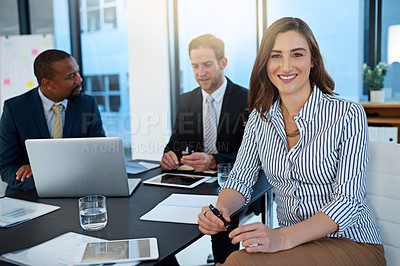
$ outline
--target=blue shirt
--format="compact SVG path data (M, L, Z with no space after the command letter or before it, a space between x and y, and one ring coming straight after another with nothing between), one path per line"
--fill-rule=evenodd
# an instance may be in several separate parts
M246 197L246 204L250 199L253 186L257 180L259 169L262 167L276 195L277 217L280 226L285 227L298 223L311 217L319 212L325 213L338 224L339 228L336 232L329 234L328 237L345 237L358 242L380 244L381 240L376 220L367 200L365 190L365 176L368 159L368 134L366 116L363 107L359 104L338 98L332 95L323 93L315 86L308 100L295 118L296 123L300 132L300 139L295 146L288 150L282 113L280 107L280 99L274 102L266 114L267 121L263 120L255 109L250 115L236 161L225 187L237 190Z

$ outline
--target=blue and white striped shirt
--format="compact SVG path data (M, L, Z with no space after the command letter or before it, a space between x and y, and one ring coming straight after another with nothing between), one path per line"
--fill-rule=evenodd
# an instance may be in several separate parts
M267 121L262 120L260 115L255 109L250 115L236 161L225 187L237 190L247 199L246 204L250 199L253 186L257 180L259 170L262 166L276 196L278 222L281 227L289 226L307 219L319 212L323 212L333 219L339 226L339 230L326 237L345 237L358 242L380 244L381 240L375 217L369 205L365 192L365 175L368 159L368 135L366 117L363 107L359 104L338 98L332 95L322 93L318 88L314 87L313 91L300 112L294 119L300 132L300 138L297 144L288 151L282 112L280 108L280 98L273 104L266 114Z

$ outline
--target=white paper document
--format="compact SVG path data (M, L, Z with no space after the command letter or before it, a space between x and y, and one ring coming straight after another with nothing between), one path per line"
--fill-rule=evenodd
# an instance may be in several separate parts
M80 245L83 242L96 242L102 240L102 239L92 237L70 232L69 232L43 243L28 249L8 253L4 254L0 257L2 260L21 265L65 265L73 265L73 261Z
M72 265L81 243L86 242L96 242L105 241L102 239L83 235L71 232L69 232L28 249L7 253L0 256L1 260L20 265L47 266L61 266ZM113 264L118 266L127 265L136 265L140 262L132 262L130 263L125 263Z
M0 199L0 227L11 227L30 220L40 216L56 210L60 208L59 206L50 205L46 204L38 203L17 199L5 197Z
M192 224L197 224L198 217L196 216L201 212L201 208L210 204L216 205L217 200L218 196L206 195L184 194L176 194L174 193L160 203L150 211L141 217L140 220L145 220L165 222L183 223Z
M130 161L126 162L126 167L127 173L132 174L138 174L152 169L156 168L160 166L159 164L146 162L142 161L137 162L135 161Z

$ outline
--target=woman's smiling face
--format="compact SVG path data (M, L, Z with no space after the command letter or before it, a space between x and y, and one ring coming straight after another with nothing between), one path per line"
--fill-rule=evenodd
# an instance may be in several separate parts
M310 48L305 38L302 34L295 31L289 31L277 34L274 44L267 63L267 70L269 79L277 88L281 97L285 94L309 93L311 89L310 81L309 78L311 69L313 65L311 58L311 53Z

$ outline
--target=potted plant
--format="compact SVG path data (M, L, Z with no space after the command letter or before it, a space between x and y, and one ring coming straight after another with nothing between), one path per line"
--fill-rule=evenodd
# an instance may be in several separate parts
M384 78L386 74L387 70L387 64L383 62L379 62L375 67L376 68L372 69L365 63L363 65L363 72L362 70L363 78L364 82L367 83L368 88L370 92L370 101L373 102L384 102L384 92L382 89L384 85Z

